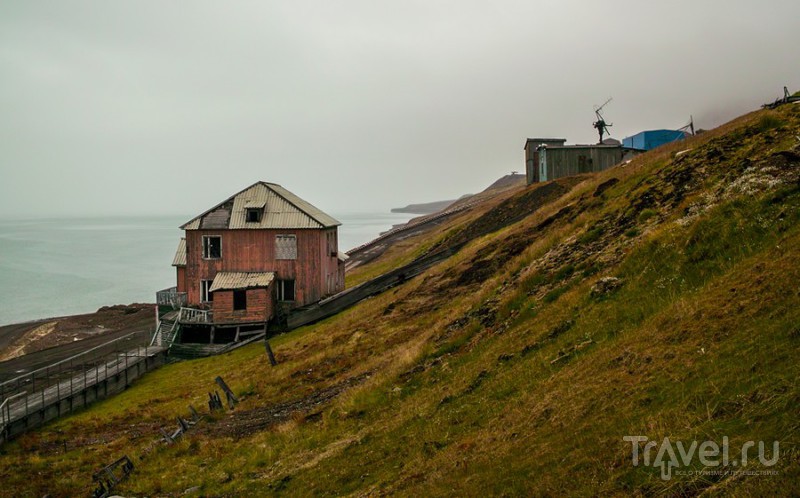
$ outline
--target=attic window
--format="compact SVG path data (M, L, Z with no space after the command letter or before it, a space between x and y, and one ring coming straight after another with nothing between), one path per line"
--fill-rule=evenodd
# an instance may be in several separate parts
M246 208L246 223L256 223L260 222L263 214L263 208Z

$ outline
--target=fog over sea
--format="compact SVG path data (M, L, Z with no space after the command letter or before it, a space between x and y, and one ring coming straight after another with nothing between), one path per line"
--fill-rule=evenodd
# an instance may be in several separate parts
M59 316L92 312L102 306L138 302L154 302L156 291L175 285L175 270L171 264L182 231L177 228L192 216L150 216L146 217L110 217L24 220L0 219L0 325ZM345 251L371 240L394 225L404 223L416 215L389 213L332 213L343 224L339 228L339 249Z

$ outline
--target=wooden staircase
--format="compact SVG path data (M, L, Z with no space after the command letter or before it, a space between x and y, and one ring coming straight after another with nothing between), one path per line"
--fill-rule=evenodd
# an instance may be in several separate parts
M151 343L152 346L162 346L166 348L169 348L175 340L180 329L180 325L178 322L178 317L173 314L168 314L161 318L156 331L153 336Z

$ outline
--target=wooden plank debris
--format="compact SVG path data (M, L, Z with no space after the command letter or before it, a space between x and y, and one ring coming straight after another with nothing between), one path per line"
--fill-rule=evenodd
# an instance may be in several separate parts
M218 411L223 409L222 403L218 393L215 390L214 394L209 392L209 399L208 403L210 412Z
M277 365L277 362L274 355L270 345L268 341L265 340L265 345L266 353L269 359L270 363L273 367Z
M239 401L238 399L224 381L220 376L215 378L215 381L220 387L226 395L227 401L228 401L229 409L233 409Z
M108 497L113 489L122 481L127 478L134 469L133 461L126 455L105 467L93 475L93 481L98 484L97 488L92 493L93 498L104 498Z

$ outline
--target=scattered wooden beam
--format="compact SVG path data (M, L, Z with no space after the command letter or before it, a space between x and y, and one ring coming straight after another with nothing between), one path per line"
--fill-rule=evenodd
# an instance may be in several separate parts
M175 441L173 437L166 431L162 428L159 429L163 437L163 440L168 444L173 444Z
M192 416L191 423L197 423L201 418L200 414L197 411L191 404L188 406Z
M265 347L266 353L269 359L270 363L273 367L277 365L277 362L274 355L270 345L268 341L265 340Z
M182 417L178 416L176 418L180 428L181 432L183 433L189 430L189 426L188 422L183 419Z
M228 401L229 409L233 409L239 401L231 390L220 376L215 377L215 381L220 387L226 395L227 401Z
M125 455L111 464L105 467L93 475L93 481L97 483L98 487L93 491L92 498L104 498L108 497L113 489L122 481L127 478L134 469L133 463L127 455Z
M210 412L218 411L223 409L222 403L218 393L215 390L214 394L209 392L209 399L208 403Z

